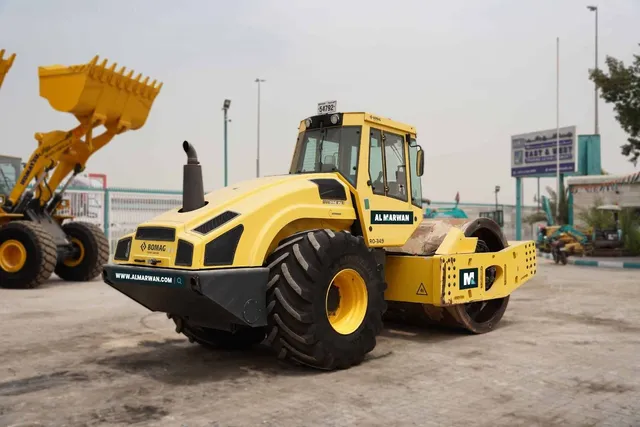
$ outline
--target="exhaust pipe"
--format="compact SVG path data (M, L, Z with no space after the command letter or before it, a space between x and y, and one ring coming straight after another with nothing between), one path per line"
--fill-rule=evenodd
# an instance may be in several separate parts
M185 140L182 147L187 155L187 163L183 168L183 193L182 208L179 212L188 212L199 209L205 205L202 172L194 147Z

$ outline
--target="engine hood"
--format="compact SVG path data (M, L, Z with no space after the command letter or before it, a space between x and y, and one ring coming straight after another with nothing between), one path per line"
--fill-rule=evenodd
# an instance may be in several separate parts
M150 264L160 267L191 268L206 268L252 266L260 266L270 248L282 238L308 227L343 229L349 227L356 217L348 186L337 173L321 173L273 176L244 181L206 194L204 207L188 212L181 212L181 208L175 208L139 225L136 232L123 237L119 242L114 259L116 263ZM125 245L130 248L126 257L124 255ZM187 266L187 257L191 262Z

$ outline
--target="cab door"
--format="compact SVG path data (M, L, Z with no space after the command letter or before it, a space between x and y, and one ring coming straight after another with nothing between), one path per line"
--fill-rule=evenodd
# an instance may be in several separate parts
M363 234L370 247L403 246L422 220L421 196L416 200L411 191L412 171L416 166L410 162L409 149L410 135L405 135L398 131L381 125L372 125L363 127L368 132L363 132L361 169L360 177L367 178L358 180L358 212L362 227Z

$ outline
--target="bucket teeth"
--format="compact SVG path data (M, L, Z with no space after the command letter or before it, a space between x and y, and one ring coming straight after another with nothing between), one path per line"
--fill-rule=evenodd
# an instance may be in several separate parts
M162 86L156 79L150 83L151 78L140 73L134 78L135 70L127 70L123 65L118 69L118 62L109 63L108 59L101 59L97 54L88 63L68 66L55 65L39 68L40 94L57 110L74 114L83 123L102 124L115 130L119 133L128 130L137 129L144 125L152 105Z
M132 70L125 76L124 72L126 68L124 66L118 71L116 71L117 63L115 62L107 69L108 60L104 59L98 65L99 56L96 55L88 64L82 66L82 71L87 73L91 78L98 80L127 91L141 96L146 99L153 100L158 94L161 85L156 87L157 80L153 80L152 84L148 86L149 77L147 76L144 81L140 81L143 77L143 73L139 73L135 79L131 78L136 71Z

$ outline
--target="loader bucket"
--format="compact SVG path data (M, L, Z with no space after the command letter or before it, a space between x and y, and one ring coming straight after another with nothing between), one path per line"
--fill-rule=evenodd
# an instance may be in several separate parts
M119 132L138 129L144 125L152 105L163 84L153 81L149 84L149 76L142 80L142 73L133 78L134 71L132 70L125 74L125 66L116 71L117 62L107 68L107 59L99 63L96 55L89 63L69 66L58 65L39 67L40 95L46 99L55 110L73 114L82 123L88 120L92 124L115 125Z
M0 87L2 87L3 82L6 75L12 65L16 55L15 53L7 58L4 57L5 51L3 48L0 52Z

